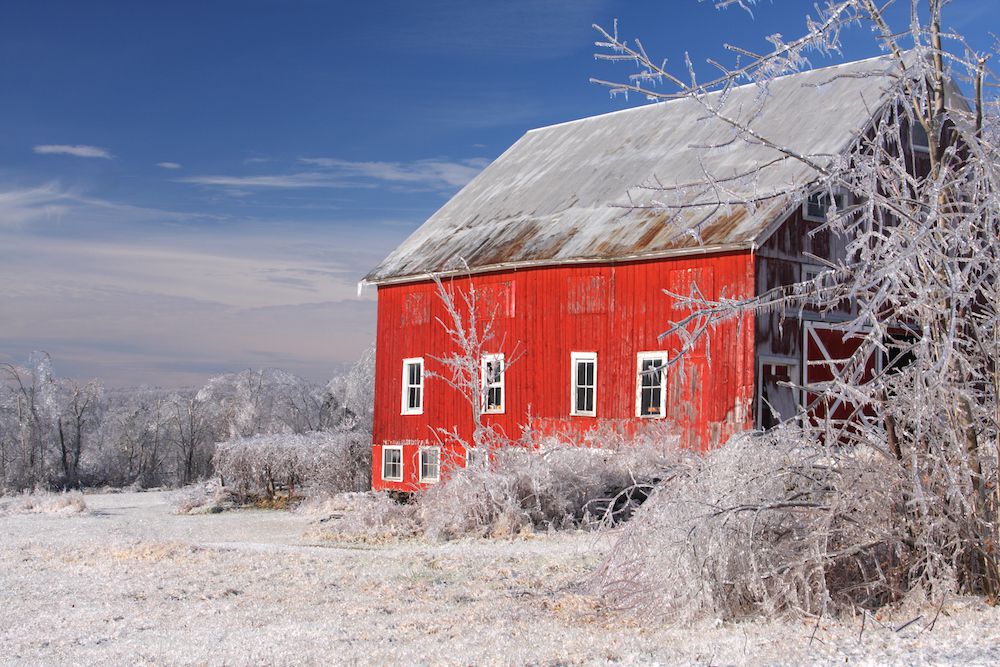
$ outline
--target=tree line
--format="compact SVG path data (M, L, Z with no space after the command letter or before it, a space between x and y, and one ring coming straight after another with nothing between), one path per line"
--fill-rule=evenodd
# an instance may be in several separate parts
M212 378L201 388L165 389L145 386L125 389L106 388L100 380L85 382L56 376L50 356L43 352L32 353L25 365L0 364L0 493L33 489L63 489L102 486L146 488L187 484L211 475L216 443L232 439L274 434L301 434L320 431L371 431L374 378L374 348L370 348L350 371L321 386L279 369L246 370Z

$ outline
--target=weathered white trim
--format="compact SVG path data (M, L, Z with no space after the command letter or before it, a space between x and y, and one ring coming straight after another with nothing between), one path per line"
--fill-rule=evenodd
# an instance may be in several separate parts
M381 456L381 479L384 481L400 482L404 480L405 462L403 454L403 446L399 445L383 445ZM386 453L389 451L398 451L399 455L399 477L386 477Z
M401 415L419 415L423 414L423 409L425 396L424 381L425 376L424 369L424 359L421 357L405 358L402 362L402 370ZM410 365L419 364L420 368L420 381L418 385L413 385L409 384L409 376L408 372ZM409 405L409 389L415 386L418 388L420 393L420 403L418 407L412 409Z
M418 475L420 483L436 483L440 481L441 455L441 448L438 446L423 446L419 448L418 463ZM424 477L424 463L423 458L425 453L433 451L437 459L437 475L432 477Z
M668 359L668 355L666 351L647 351L637 353L636 393L635 414L638 418L649 419L663 419L666 415L667 371L666 363ZM660 402L658 414L642 415L642 380L643 374L642 367L643 361L654 360L662 360L663 364L661 368L660 387Z
M597 417L598 371L598 356L596 352L571 352L571 376L570 389L571 393L570 414L576 416ZM577 382L577 364L582 361L585 362L592 362L594 365L593 404L593 410L587 411L577 409L576 396L578 387Z
M482 414L504 414L506 403L506 392L505 383L506 367L504 354L498 353L496 354L484 354L481 360L480 377L482 396ZM491 385L488 383L487 368L487 362L500 362L500 372L499 381ZM487 409L488 391L491 386L500 388L500 405L491 409Z

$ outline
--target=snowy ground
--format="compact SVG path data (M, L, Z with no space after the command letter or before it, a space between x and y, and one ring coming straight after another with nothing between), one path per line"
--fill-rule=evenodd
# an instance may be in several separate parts
M576 584L594 567L606 546L587 534L566 534L512 542L479 540L435 545L407 541L374 546L303 543L306 519L289 513L252 511L196 516L172 516L164 493L87 495L88 513L74 516L18 515L0 517L0 663L29 665L98 664L290 665L295 664L649 664L1000 664L1000 612L966 600L945 605L932 630L925 630L935 611L897 633L894 629L921 611L890 619L849 622L750 623L676 628L634 623L624 616L600 611Z

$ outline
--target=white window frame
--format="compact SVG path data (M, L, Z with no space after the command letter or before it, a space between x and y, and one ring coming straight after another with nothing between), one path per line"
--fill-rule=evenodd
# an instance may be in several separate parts
M424 359L421 357L403 359L402 374L401 415L418 415L423 414L424 396L424 381L425 377L424 366ZM409 384L409 367L418 363L420 367L420 382L416 385ZM419 406L415 408L409 406L409 390L414 387L419 389L419 395L420 397Z
M597 411L598 360L598 356L596 352L571 352L571 407L570 414L574 416L581 416L596 417ZM580 362L593 363L594 367L593 390L593 409L588 411L578 409L577 400L577 391L581 386L577 384L578 378L578 369L577 367Z
M758 357L755 382L756 389L755 394L755 428L760 429L763 422L763 411L764 407L762 394L763 384L763 371L765 365L773 365L786 366L792 368L789 374L793 385L792 390L796 404L801 410L803 397L802 390L802 363L797 359L790 357L763 355Z
M663 419L666 415L667 373L666 363L668 359L668 354L664 351L649 351L637 353L636 392L636 396L635 413L637 417L645 419ZM660 381L660 404L658 414L642 415L642 381L643 375L642 368L643 362L649 360L660 360L663 362Z
M383 445L381 456L381 478L385 481L402 482L404 478L404 469L405 463L403 453L403 447L400 445ZM398 452L399 458L399 477L390 477L386 476L386 454L389 450Z
M441 449L437 446L423 446L419 448L419 458L418 463L419 467L418 474L420 483L436 483L440 481L441 463ZM432 451L436 457L436 468L437 474L434 476L424 476L424 454Z
M480 370L482 411L483 414L505 414L506 396L505 382L506 370L506 366L504 356L501 352L496 354L486 354L482 357ZM487 365L492 362L500 362L500 372L498 382L490 383L487 376ZM497 407L487 408L489 389L499 388L500 392L500 405Z
M812 222L827 222L826 209L824 209L824 215L820 216L814 216L809 213L809 200L815 196L829 196L830 192L827 190L817 190L809 194L802 203L801 214L804 220ZM837 205L838 210L843 210L850 205L850 200L846 191L837 189L833 193L834 200L841 200ZM829 204L826 205L828 210Z

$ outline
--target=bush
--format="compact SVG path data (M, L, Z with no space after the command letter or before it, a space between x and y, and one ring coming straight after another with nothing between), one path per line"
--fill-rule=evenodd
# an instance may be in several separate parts
M466 468L456 468L444 482L415 493L407 504L394 503L386 494L370 494L348 502L342 501L316 524L316 534L325 534L332 539L350 539L350 535L380 535L384 536L418 534L435 541L465 537L509 537L528 531L591 526L626 516L643 494L642 490L663 475L676 455L674 445L652 440L604 447L582 447L550 443L538 448L510 446L496 450L492 461L480 461Z
M314 432L306 434L263 435L226 441L217 445L213 461L217 472L227 488L235 492L242 502L255 499L274 500L279 491L286 491L290 497L303 492L331 494L344 491L356 491L370 488L371 455L370 436L362 432Z
M190 485L174 492L170 496L170 501L175 514L210 514L238 508L239 500L235 493L226 488L217 480L210 480L205 482Z
M866 448L815 445L801 438L792 426L763 435L743 435L702 457L692 457L663 482L626 528L596 579L597 590L608 604L640 613L686 621L698 617L730 619L784 612L819 614L852 608L877 606L905 594L910 563L902 546L906 542L898 502L904 481L893 461Z
M81 514L87 512L87 506L82 493L75 491L61 493L41 492L27 493L6 497L0 497L0 516L16 514L51 514L66 515Z
M341 493L331 497L310 499L297 508L298 513L316 517L310 530L306 531L306 537L319 539L352 542L377 543L417 535L418 529L413 505L399 504L386 492L370 492L366 493Z

